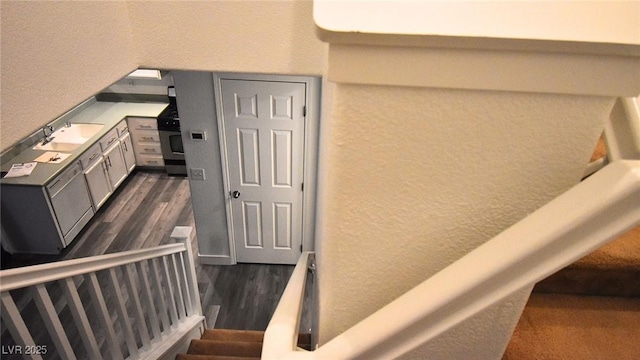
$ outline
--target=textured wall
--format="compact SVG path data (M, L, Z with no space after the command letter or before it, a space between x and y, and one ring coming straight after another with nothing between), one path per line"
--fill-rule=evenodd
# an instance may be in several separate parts
M84 100L108 86L137 67L128 17L127 4L123 2L73 2L51 1L44 2L2 1L0 5L2 42L1 55L1 93L2 97L0 143L2 149L25 137Z
M487 240L579 181L613 103L611 98L512 93L353 85L338 85L334 89L332 113L324 117L330 132L323 138L322 204L321 215L322 227L317 255L320 293L320 333L322 343L332 338Z
M321 74L325 63L326 45L316 38L312 18L312 1L240 1L166 2L133 1L129 4L136 47L140 51L140 66L190 70L231 71L310 75Z

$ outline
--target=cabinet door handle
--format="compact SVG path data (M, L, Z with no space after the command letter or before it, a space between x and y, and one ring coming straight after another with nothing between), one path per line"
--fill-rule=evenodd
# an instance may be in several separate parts
M140 128L144 128L147 129L153 127L150 125L140 125Z
M125 142L121 143L123 144L124 150L126 152L128 152L127 144Z
M108 164L109 167L112 167L111 160L110 161L110 156L107 156Z
M59 180L56 180L53 184L48 187L51 188L52 188L56 186L61 180L62 179L57 179Z

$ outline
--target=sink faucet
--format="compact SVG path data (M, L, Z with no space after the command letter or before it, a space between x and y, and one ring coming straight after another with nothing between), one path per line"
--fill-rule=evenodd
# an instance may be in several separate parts
M54 131L54 127L51 125L47 125L42 129L44 134L44 139L42 145L44 145L50 142L55 138L50 135L52 135Z

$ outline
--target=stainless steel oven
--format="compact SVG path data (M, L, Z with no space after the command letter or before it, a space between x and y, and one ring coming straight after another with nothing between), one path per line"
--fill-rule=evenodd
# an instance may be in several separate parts
M175 90L173 86L168 87L168 93L170 104L158 117L158 128L161 146L161 151L165 164L166 172L171 175L187 175L183 143L180 128L180 120L177 109Z

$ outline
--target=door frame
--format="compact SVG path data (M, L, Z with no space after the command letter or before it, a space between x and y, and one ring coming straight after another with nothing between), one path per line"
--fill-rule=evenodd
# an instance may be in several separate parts
M237 260L233 228L232 207L231 201L227 149L227 145L222 107L222 93L221 80L242 80L279 82L302 83L306 85L305 98L306 114L304 128L303 180L304 188L303 198L302 251L315 251L315 237L317 178L320 112L321 106L321 77L286 75L273 75L246 73L224 72L213 72L213 83L220 151L225 199L225 208L230 254L230 265L236 264Z

